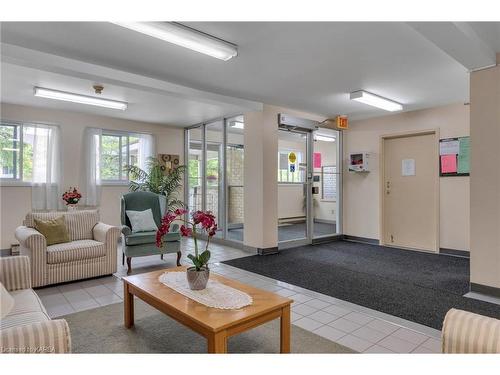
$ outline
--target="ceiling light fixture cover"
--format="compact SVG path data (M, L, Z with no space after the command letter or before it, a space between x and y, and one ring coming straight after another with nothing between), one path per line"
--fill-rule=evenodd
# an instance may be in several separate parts
M352 92L350 94L350 99L391 112L398 111L402 110L403 108L402 104L386 98L367 92L363 90Z
M320 141L331 142L335 142L335 138L328 136L319 135L315 135L314 138L315 140Z
M96 106L120 110L126 110L129 105L125 102L100 98L89 96L73 93L50 89L38 87L34 87L34 95L38 97L71 102Z
M155 38L187 48L225 61L237 56L237 46L225 41L175 22L112 22L115 24Z

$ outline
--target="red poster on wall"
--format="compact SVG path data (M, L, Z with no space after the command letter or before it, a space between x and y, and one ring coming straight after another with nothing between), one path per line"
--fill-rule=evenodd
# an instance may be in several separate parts
M314 154L313 152L313 167L316 168L321 168L321 153L319 153L315 152Z
M457 157L454 153L449 155L441 155L441 173L456 173L457 171Z

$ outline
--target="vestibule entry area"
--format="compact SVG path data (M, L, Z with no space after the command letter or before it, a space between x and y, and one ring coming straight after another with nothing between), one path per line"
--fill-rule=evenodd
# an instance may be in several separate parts
M266 231L271 232L277 228L277 241L273 246L290 247L313 243L313 239L323 239L341 234L340 212L341 182L341 135L339 131L318 127L319 121L305 120L315 125L309 129L278 129L278 117L274 116L271 126L276 130L273 141L277 149L274 157L263 160L267 168L274 166L272 181L265 181L272 184L277 193L277 199L272 203L277 212L277 217L273 227L267 227ZM252 175L252 183L258 176L258 170L245 168L245 131L253 132L253 129L245 129L244 115L219 119L192 126L185 130L185 157L187 169L186 178L185 200L191 212L198 210L209 210L217 216L219 224L216 238L244 244L245 202L245 190L244 177L245 173ZM273 190L261 188L262 193L269 196ZM271 208L266 206L268 213Z
M335 235L340 233L340 212L338 204L341 184L339 184L341 170L336 163L341 160L339 153L340 132L328 129L320 129L314 131L285 129L280 129L278 135L278 240L281 246L313 243L311 240Z

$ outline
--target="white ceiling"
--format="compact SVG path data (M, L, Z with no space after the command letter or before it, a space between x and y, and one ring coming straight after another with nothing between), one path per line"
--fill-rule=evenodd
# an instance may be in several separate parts
M174 126L187 126L228 114L237 114L242 112L241 106L223 103L210 103L167 95L162 95L132 88L106 84L101 97L128 102L129 106L126 111L116 110L53 100L33 96L33 87L37 86L90 95L94 95L92 87L93 81L16 65L8 63L2 63L1 76L2 83L1 88L2 101L18 104L81 112L144 122L159 123Z
M2 42L104 66L224 96L283 106L327 116L347 113L352 119L379 116L388 113L348 100L348 92L364 89L400 102L409 110L438 106L444 104L468 101L468 73L465 68L406 23L348 23L336 22L324 23L294 22L242 23L232 22L186 23L192 27L237 44L240 54L227 62L222 61L107 23L60 23L2 23L1 34ZM187 97L167 97L163 94L117 86L106 85L105 96L132 102L131 109L118 115L113 111L109 116L180 125L184 126L224 114L233 114L245 107L225 100L206 102ZM35 69L2 64L2 101L33 105L55 106L83 111L83 107L63 103L35 102L29 87L38 84L52 88L73 91L89 90L93 80L49 73L39 66ZM500 52L499 23L470 23L473 29L491 49ZM102 109L88 108L95 113Z

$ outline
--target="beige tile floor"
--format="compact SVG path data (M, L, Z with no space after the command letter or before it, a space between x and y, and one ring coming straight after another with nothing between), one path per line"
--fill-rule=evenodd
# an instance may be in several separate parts
M238 249L218 244L212 244L211 271L278 294L294 299L292 307L292 324L313 332L323 337L364 353L440 353L440 331L425 326L299 287L220 263L225 260L251 255ZM121 277L126 275L126 267L121 266L121 254L119 254L118 270L115 275L42 288L36 290L51 317L56 317L76 312L121 302L123 297ZM133 259L133 273L141 273L175 266L176 254L169 254L161 260L160 255ZM183 239L182 246L184 254L192 250L193 246L192 241ZM183 254L181 263L188 264Z

